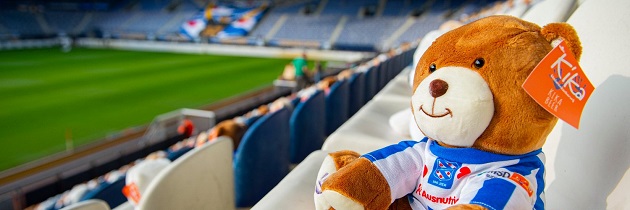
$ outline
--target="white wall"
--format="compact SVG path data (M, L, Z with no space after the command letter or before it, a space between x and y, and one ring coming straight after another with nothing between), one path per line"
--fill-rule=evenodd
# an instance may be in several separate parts
M232 45L211 44L203 43L186 43L166 42L135 40L112 40L88 38L77 39L75 43L79 46L97 48L108 48L134 50L168 52L206 54L229 55L240 56L279 58L293 58L300 55L302 52L306 52L309 59L334 61L349 62L354 62L366 58L374 57L374 53L362 52L339 51L329 50L323 50L291 48L264 47L254 46Z
M0 42L0 50L20 49L35 48L53 47L54 46L60 45L60 40L56 38L52 38L50 39L42 39L24 40L4 41Z

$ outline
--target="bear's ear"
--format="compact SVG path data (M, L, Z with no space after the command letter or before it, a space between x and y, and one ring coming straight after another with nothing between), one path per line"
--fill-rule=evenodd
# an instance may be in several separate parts
M553 42L560 39L557 38L561 38L566 41L566 43L574 54L575 58L579 61L582 53L582 48L581 43L578 36L576 32L572 26L566 23L552 23L547 25L542 28L541 33L545 39L554 45L554 47L558 44Z

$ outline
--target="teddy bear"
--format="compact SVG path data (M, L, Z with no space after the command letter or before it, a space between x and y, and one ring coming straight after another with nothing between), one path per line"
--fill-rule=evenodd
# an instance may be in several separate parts
M558 119L534 101L521 87L535 66L563 39L578 60L581 53L581 45L575 30L567 23L553 23L542 27L511 16L491 16L470 23L448 32L436 39L421 58L416 68L411 99L412 114L419 129L426 137L418 141L404 141L362 155L348 150L330 153L324 160L317 177L314 195L316 209L544 209L544 155L541 148Z
M209 141L212 141L221 136L226 136L231 138L233 143L233 148L236 152L241 141L243 136L247 129L247 126L243 123L239 122L234 119L229 119L223 121L219 123L211 129L206 139Z

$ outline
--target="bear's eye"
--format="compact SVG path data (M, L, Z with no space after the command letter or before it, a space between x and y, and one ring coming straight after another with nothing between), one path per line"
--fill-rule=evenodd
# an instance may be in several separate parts
M479 69L483 67L485 63L485 60L482 58L477 58L474 62L473 64L475 68Z
M432 63L429 68L429 72L432 73L437 69L435 64L433 63Z

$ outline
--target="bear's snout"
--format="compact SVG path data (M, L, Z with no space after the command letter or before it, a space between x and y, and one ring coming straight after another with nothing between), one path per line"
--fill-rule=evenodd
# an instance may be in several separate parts
M432 97L437 98L443 95L447 92L448 88L448 83L440 79L436 79L432 81L431 82L429 86L429 90Z

